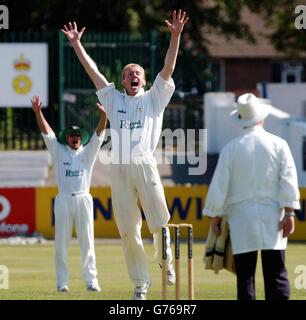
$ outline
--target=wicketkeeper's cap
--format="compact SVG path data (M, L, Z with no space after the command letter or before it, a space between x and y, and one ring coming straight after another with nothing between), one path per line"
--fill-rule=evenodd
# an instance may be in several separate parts
M82 145L86 145L89 142L90 138L89 134L87 130L74 125L73 125L59 132L58 137L59 142L63 144L67 144L67 135L74 134L80 134L81 138L81 143Z

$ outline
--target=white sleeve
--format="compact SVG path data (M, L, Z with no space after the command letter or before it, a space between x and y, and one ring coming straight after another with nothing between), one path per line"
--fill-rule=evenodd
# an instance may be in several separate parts
M115 87L114 83L109 83L107 86L97 91L96 93L100 102L104 107L108 115L111 112L113 104L113 96L116 90Z
M85 147L86 149L86 153L88 161L88 163L92 166L95 161L102 144L105 136L105 130L103 130L103 131L98 137L95 130L89 142Z
M210 216L210 217L223 216L227 214L226 209L226 201L228 196L228 192L230 181L230 176L229 149L227 148L221 151L219 159L211 182L206 197L205 202L205 206L203 211L203 215Z
M298 187L298 183L296 167L289 147L286 141L284 141L284 144L281 150L280 158L280 183L279 196L280 208L284 208L286 207L296 209L300 209L300 201L299 203L300 193Z
M47 148L50 153L53 160L54 161L55 161L56 155L56 150L58 142L54 132L53 131L49 131L47 134L41 133Z
M173 94L175 89L175 85L173 79L171 78L167 81L165 80L158 74L154 82L152 87L148 90L148 94L150 94L152 101L152 103L157 113L159 113L163 111L168 104Z

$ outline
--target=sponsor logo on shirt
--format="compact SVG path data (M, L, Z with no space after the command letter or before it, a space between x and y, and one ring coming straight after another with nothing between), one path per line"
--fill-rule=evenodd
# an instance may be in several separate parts
M82 171L76 171L66 170L65 176L68 177L79 177L84 175L84 172Z
M117 113L121 113L125 114L126 112L126 111L122 109L117 111L119 112Z
M68 166L72 164L69 162L62 162L64 163L62 164Z
M135 122L132 122L128 120L121 120L120 128L123 129L128 129L132 130L135 129L142 128L142 124L140 120Z

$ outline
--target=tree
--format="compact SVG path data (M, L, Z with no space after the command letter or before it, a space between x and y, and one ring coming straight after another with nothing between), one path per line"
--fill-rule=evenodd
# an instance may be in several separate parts
M302 4L302 1L296 0L271 0L267 1L257 0L245 0L246 4L250 9L253 12L260 14L265 18L267 26L271 32L269 36L271 42L276 49L283 52L292 57L298 56L306 51L306 32L297 28L295 23L299 13L295 13L295 9L297 6ZM306 19L305 5L304 8L304 18Z
M107 31L128 31L136 33L154 29L159 31L160 37L160 46L161 60L164 56L167 44L167 28L163 20L170 16L173 8L183 8L191 17L184 31L183 45L180 53L181 57L180 62L183 67L177 69L184 81L193 81L200 92L205 91L205 83L209 75L206 63L208 54L206 34L203 30L213 30L224 35L229 38L235 38L244 39L251 42L255 42L255 37L251 34L248 24L241 22L241 12L244 7L264 17L267 25L272 31L269 37L276 49L287 52L291 55L296 55L306 50L306 33L296 29L294 24L296 17L294 10L298 0L190 0L186 1L176 0L127 0L123 1L103 0L35 0L11 1L5 0L1 2L8 6L10 11L10 30L58 30L66 21L76 20L81 25L86 26L88 30Z

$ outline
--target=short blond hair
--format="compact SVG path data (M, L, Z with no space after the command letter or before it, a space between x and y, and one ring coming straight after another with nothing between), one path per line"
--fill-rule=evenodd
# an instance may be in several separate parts
M143 67L138 64L134 63L129 63L131 64L128 64L123 68L122 73L122 79L123 81L126 70L132 67L138 67L142 70L144 79L145 79L145 72L143 68Z

